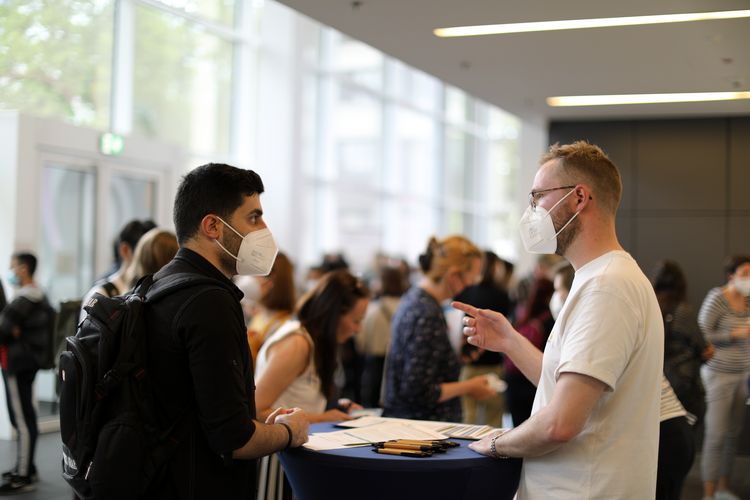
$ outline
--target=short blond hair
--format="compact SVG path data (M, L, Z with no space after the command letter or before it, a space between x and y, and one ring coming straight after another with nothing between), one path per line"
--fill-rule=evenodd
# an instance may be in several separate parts
M618 169L600 147L581 140L570 144L562 145L558 143L551 146L548 152L541 157L541 164L554 160L559 160L558 164L561 168L562 181L567 183L584 182L589 183L593 190L592 195L609 215L615 216L622 197L622 182Z
M447 273L451 267L456 267L462 272L471 270L473 258L481 259L482 253L479 248L468 239L462 236L454 235L441 240L431 237L425 252L419 256L419 264L424 274L434 282L439 282Z

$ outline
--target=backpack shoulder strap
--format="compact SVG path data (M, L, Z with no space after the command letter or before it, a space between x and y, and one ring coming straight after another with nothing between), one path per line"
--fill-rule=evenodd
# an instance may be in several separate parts
M201 285L216 288L225 289L219 281L205 276L193 273L177 273L155 280L151 280L142 292L146 302L152 303L176 291Z
M119 291L115 284L110 281L104 281L101 285L105 292L108 297L112 297L117 295Z

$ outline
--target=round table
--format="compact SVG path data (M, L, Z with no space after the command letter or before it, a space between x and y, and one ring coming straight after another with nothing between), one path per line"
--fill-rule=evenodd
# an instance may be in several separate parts
M495 460L478 454L467 448L471 441L454 439L460 446L428 458L413 458L373 453L369 446L321 451L314 451L303 448L291 449L279 454L286 475L293 489L298 500L376 499L399 500L436 499L455 500L493 500L512 499L518 486L522 461L518 459ZM312 424L309 432L315 433L339 430L332 423Z

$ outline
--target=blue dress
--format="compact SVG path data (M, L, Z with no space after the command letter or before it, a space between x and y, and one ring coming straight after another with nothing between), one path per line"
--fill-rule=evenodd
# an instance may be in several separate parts
M420 287L412 287L403 297L393 318L391 345L386 364L386 382L384 416L425 420L462 422L461 399L457 397L438 404L442 383L459 381L460 362L449 341L446 321L440 304Z

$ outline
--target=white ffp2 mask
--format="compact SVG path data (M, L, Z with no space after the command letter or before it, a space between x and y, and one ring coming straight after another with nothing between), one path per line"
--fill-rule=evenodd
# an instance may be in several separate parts
M268 228L253 231L243 236L235 229L221 218L217 216L225 225L242 238L240 247L236 256L230 252L217 240L215 240L224 251L236 260L236 270L238 275L255 276L267 276L271 270L278 252L278 248L272 234Z
M519 229L522 241L525 248L528 252L538 254L554 254L557 249L557 237L575 218L579 212L576 212L565 224L560 230L556 232L554 226L550 213L553 210L576 189L572 189L551 207L549 211L537 205L535 209L528 205L519 223Z

